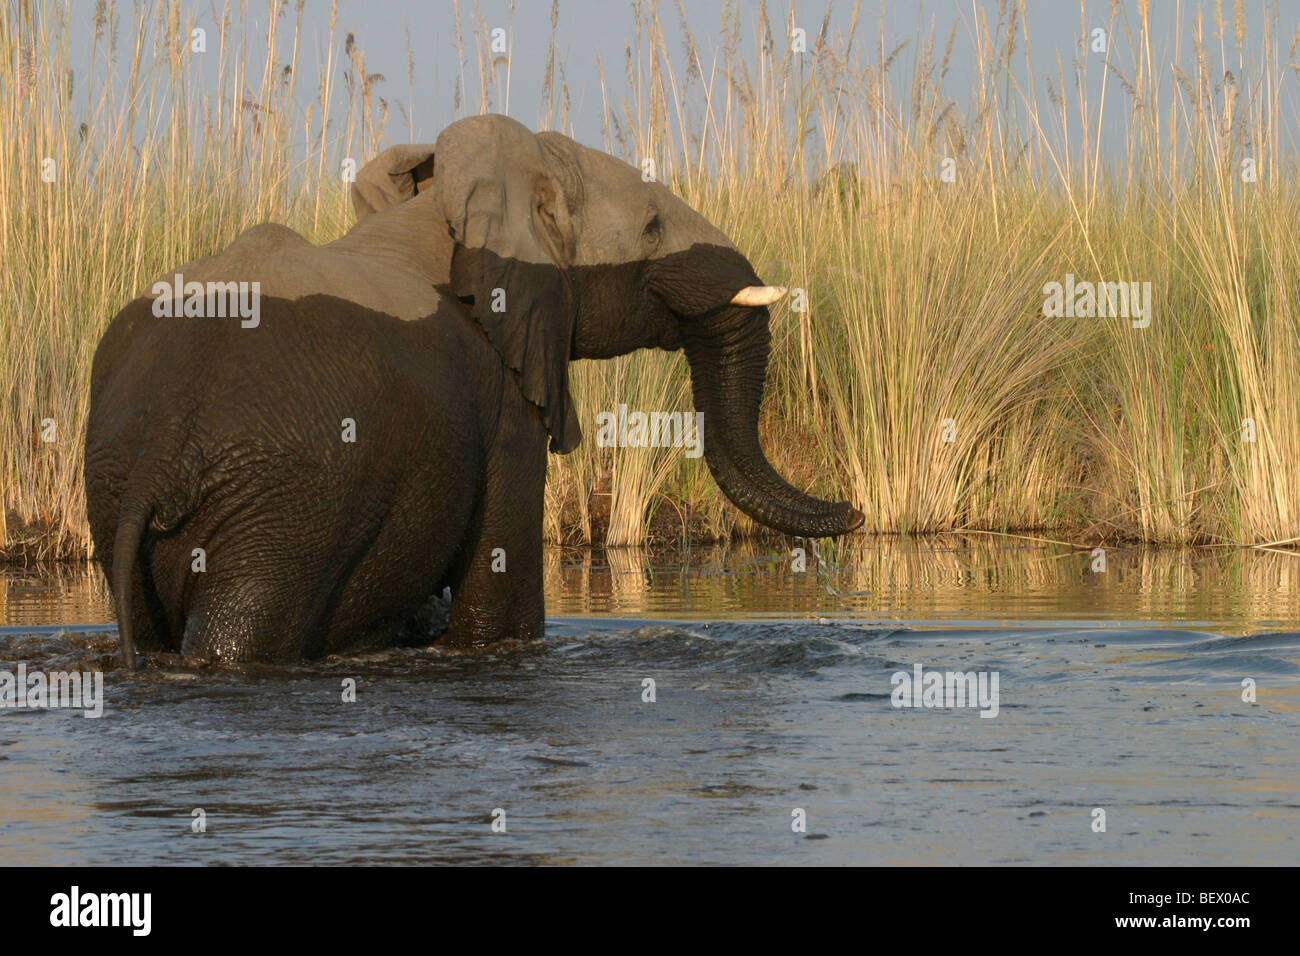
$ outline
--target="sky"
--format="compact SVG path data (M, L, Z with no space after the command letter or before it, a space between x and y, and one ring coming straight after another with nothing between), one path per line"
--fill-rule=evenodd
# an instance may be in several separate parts
M409 107L409 117L394 109L389 140L431 142L446 124L468 109L455 104L457 78L462 69L473 86L478 68L471 47L463 65L457 53L457 14L452 0L339 0L335 45L341 47L349 33L364 53L367 72L384 74L376 94ZM856 46L861 62L875 62L883 45L886 53L908 40L890 75L906 81L915 62L916 38L933 30L940 50L954 24L958 30L944 92L963 106L969 100L975 76L974 39L980 12L995 24L999 0L935 0L925 3L890 0L839 0L830 4L830 35L847 35L856 5L859 19ZM559 0L555 34L570 96L569 132L582 142L601 147L604 109L598 65L602 61L611 96L625 92L625 47L634 41L633 0ZM1172 85L1171 60L1189 67L1193 14L1202 9L1216 70L1225 65L1241 77L1256 74L1267 10L1276 9L1280 20L1280 58L1284 64L1300 17L1300 0L1223 0L1223 15L1229 25L1221 63L1214 1L1150 0L1154 61L1164 65L1162 84ZM1139 0L1027 0L1027 26L1034 73L1031 77L1019 51L1012 62L1018 83L1045 98L1059 56L1069 77L1071 59L1085 55L1092 30L1115 25L1109 36L1112 60L1125 71L1134 61L1120 34L1126 21L1136 28ZM492 104L533 128L543 126L542 82L551 34L552 0L463 0L459 5L460 28L468 46L479 27L505 30L511 80L508 100ZM705 70L721 55L724 0L681 0ZM329 52L331 0L305 0L303 20L306 48L300 52L299 76L316 77L318 64ZM769 17L784 28L793 9L793 22L815 37L828 8L824 0L767 3ZM1124 129L1123 91L1112 75L1104 90L1110 107L1103 125L1103 147L1119 149ZM283 34L293 22L297 0L246 3L246 26L255 36L264 34L272 8L280 11ZM685 45L676 0L661 0L657 10L678 70L685 69ZM735 0L743 50L752 50L759 21L759 0ZM72 38L88 47L95 4L90 0L69 0L74 16ZM220 4L208 0L180 0L183 9L213 34ZM1099 56L1089 71L1090 96L1099 103L1105 69ZM1246 40L1240 52L1233 48L1232 21L1238 7L1244 19ZM1290 95L1295 95L1296 70L1283 70ZM305 101L316 95L312 82L299 91ZM408 89L408 37L414 89Z

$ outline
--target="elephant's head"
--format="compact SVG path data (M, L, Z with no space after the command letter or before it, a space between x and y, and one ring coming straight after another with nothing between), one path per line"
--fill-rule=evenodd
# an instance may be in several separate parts
M830 503L806 495L786 483L769 464L758 442L758 418L770 346L768 305L785 291L764 285L748 261L722 233L661 184L647 181L632 166L554 132L533 133L509 117L490 115L463 119L445 128L434 147L395 147L361 171L353 196L360 214L382 207L381 193L392 203L427 193L455 243L448 271L450 291L467 303L506 363L517 371L524 395L540 407L555 452L574 449L582 436L567 388L567 362L572 358L605 358L647 347L684 350L690 365L696 409L705 413L704 453L711 472L728 498L756 521L786 533L810 537L839 535L859 527L864 517L848 502Z

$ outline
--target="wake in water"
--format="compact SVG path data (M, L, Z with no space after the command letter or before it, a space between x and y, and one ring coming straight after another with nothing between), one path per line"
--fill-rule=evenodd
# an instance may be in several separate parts
M1233 864L1294 862L1300 855L1300 631L1264 621L1297 619L1283 569L1263 561L1257 588L1240 585L1252 573L1221 574L1220 556L1157 555L1102 589L1054 555L953 549L931 555L894 554L890 543L871 567L792 577L780 556L692 556L690 566L655 567L644 555L619 554L616 566L556 564L546 638L474 651L428 646L395 648L289 666L215 666L152 654L144 671L123 671L105 594L88 578L0 580L8 626L0 628L0 668L102 673L103 717L86 720L77 709L0 708L0 836L13 863L237 863L532 862ZM1184 597L1135 587L1164 574L1205 584ZM988 558L1002 570L980 575L969 567ZM190 830L196 809L205 814L206 833ZM492 830L498 809L508 823L505 835Z

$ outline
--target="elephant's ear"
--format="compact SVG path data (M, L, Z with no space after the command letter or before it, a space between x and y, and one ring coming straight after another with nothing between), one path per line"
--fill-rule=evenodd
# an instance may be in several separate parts
M434 146L410 144L389 147L360 169L351 188L351 196L358 220L413 198L432 185L434 169Z
M576 240L570 202L559 181L549 173L533 133L503 117L484 116L461 121L445 130L438 143L439 175L433 188L456 245L451 264L451 290L465 301L472 299L472 313L507 366L516 371L523 396L538 407L550 437L550 451L562 454L573 450L581 440L581 431L566 379L576 317L575 295L567 271L572 264Z

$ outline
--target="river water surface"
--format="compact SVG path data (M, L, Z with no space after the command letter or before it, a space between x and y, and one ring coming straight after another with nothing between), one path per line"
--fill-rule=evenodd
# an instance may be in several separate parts
M1297 864L1300 854L1300 554L1259 551L1107 551L1104 570L1087 550L1006 538L882 539L859 536L798 569L770 544L661 554L636 550L548 551L548 626L545 640L476 653L404 648L289 667L203 668L161 655L136 674L118 669L112 611L99 573L73 568L0 574L0 669L103 670L106 702L98 720L64 709L0 708L0 863L157 864L477 863ZM979 707L894 707L894 674L911 674L922 671L997 673L997 716L984 718ZM343 702L346 681L356 681L356 702Z

